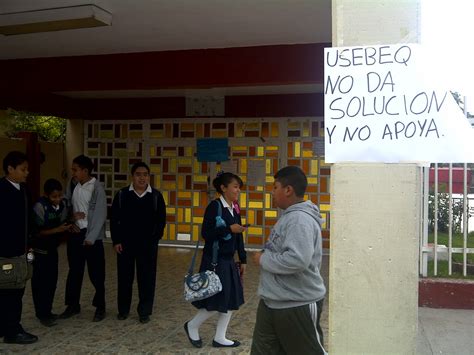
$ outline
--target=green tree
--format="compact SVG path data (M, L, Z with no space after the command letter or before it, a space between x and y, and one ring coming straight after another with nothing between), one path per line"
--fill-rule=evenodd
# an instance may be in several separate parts
M6 119L2 120L1 124L3 127L5 135L11 138L16 137L19 132L25 131L36 132L40 140L52 142L62 142L65 140L66 130L66 119L53 116L44 116L33 113L11 110L13 109L8 109Z

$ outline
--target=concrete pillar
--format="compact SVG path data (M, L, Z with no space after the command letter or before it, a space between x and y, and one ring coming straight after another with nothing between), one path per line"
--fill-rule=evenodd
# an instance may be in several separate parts
M329 319L329 350L331 354L415 354L416 342L418 318L418 249L421 191L421 168L414 164L367 164L345 163L333 165L331 173L331 237ZM350 46L406 42L415 43L419 41L419 0L381 1L333 0L333 46Z
M68 179L70 176L70 169L73 159L77 156L84 153L84 134L85 136L84 127L84 120L74 120L68 119L67 122L66 134L65 151L65 155L66 159L65 164L66 171L68 172Z

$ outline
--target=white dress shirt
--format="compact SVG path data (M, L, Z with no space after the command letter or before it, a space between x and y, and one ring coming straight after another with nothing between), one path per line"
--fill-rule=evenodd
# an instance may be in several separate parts
M73 194L72 198L73 212L85 212L85 218L83 219L76 220L76 225L81 229L87 228L88 224L87 215L89 207L89 203L92 196L94 189L94 185L96 180L93 176L90 180L83 184L78 183L75 188Z

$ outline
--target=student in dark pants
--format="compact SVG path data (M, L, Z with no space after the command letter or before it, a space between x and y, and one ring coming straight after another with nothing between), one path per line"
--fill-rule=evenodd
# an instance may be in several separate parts
M58 253L57 249L59 245L60 237L71 228L71 224L67 223L68 213L66 202L63 197L63 189L61 183L55 179L48 179L44 185L44 194L34 206L33 211L34 232L33 235L33 247L35 255L33 274L31 284L36 316L44 326L50 327L56 325L58 316L52 313L52 307L58 279Z
M160 192L150 186L150 169L144 162L138 162L131 168L132 183L118 192L113 200L111 218L111 234L115 250L117 255L118 291L118 320L125 320L129 315L132 297L132 290L136 265L139 300L137 309L140 323L149 323L153 308L155 289L158 244L163 235L166 222L166 208L164 200Z
M30 209L31 207L25 185L24 184L28 175L28 164L26 155L21 152L13 151L6 155L3 161L3 169L6 176L0 179L0 195L2 199L2 203L0 203L0 225L2 229L0 240L0 257L12 257L24 255L27 249L26 237L28 233L28 222ZM0 337L4 337L4 343L25 344L29 344L37 341L38 337L26 332L21 325L22 305L22 299L25 289L24 287L19 289L0 289Z
M87 263L89 277L96 291L92 304L96 309L93 321L98 322L103 320L106 314L105 303L105 260L103 242L105 235L105 225L107 208L105 191L100 182L90 175L93 168L93 162L88 156L80 155L73 160L72 168L73 178L77 183L73 188L69 185L66 195L72 206L76 233L69 236L67 244L67 253L69 265L69 271L66 284L65 302L67 307L59 318L65 319L81 312L80 297L86 261Z

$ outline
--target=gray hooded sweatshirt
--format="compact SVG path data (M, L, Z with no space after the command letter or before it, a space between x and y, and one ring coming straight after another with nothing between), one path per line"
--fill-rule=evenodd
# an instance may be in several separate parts
M284 211L273 228L260 260L261 272L258 293L268 307L277 309L297 307L315 302L324 298L326 290L323 280L320 274L320 268L322 256L322 246L321 225L323 221L317 206L310 201L293 204Z

